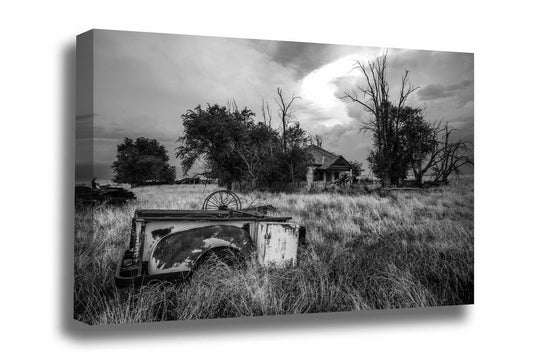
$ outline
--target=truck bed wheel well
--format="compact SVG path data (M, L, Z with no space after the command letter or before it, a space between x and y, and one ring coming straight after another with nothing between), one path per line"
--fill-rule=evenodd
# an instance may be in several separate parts
M235 267L240 268L246 265L246 259L242 253L238 249L231 247L223 246L209 249L199 258L194 267L193 272L210 262L221 262L231 267Z

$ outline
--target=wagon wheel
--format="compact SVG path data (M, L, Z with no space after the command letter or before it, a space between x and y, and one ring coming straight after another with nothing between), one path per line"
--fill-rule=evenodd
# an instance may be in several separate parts
M208 196L203 203L202 210L241 210L241 202L237 195L230 191L226 190L222 190L213 193Z

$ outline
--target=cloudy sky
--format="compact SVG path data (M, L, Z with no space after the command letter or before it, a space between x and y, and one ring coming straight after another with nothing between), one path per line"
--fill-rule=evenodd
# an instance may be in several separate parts
M94 138L94 173L100 179L109 179L112 174L110 166L115 158L116 146L126 137L134 138L142 136L157 139L166 146L171 156L171 163L177 167L178 176L182 175L180 164L174 156L175 142L183 131L180 115L198 105L223 104L234 98L240 108L247 107L256 112L260 121L261 96L275 107L274 98L277 87L301 97L294 106L294 114L305 130L323 136L323 147L348 159L361 161L366 165L366 157L371 146L370 138L360 131L361 123L368 115L359 105L341 97L358 84L362 84L360 73L352 68L357 60L369 61L388 51L389 66L388 77L391 87L391 97L396 100L401 76L407 68L411 83L419 88L408 101L409 105L425 109L427 120L446 120L464 136L473 139L474 129L474 54L434 51L240 39L114 31L95 31L93 53L93 105L88 105L78 99L77 119L78 127L93 124L91 134L77 134L77 149L82 150L91 148L90 140ZM78 159L79 166L89 162ZM277 119L272 125L279 127Z

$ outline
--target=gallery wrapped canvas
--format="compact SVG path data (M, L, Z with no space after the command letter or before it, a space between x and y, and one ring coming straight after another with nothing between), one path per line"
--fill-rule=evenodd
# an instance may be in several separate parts
M474 54L452 52L102 30L92 30L77 37L77 79L74 286L74 319L93 325L142 322L282 315L473 304L474 298Z

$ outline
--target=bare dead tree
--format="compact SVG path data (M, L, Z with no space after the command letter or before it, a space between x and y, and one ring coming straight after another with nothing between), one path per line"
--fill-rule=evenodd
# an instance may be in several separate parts
M461 167L468 165L473 165L473 160L471 157L471 146L473 145L470 141L465 139L455 138L452 136L456 130L456 129L449 128L447 122L441 134L441 138L439 142L437 161L433 167L433 173L435 181L442 183L446 185L449 183L449 177L453 174L458 176L461 172Z
M237 112L239 111L237 103L235 99L233 98L227 100L227 107L229 111Z
M315 135L314 136L315 145L321 148L323 141L322 137L318 134L317 134Z
M395 165L399 159L400 131L402 122L401 113L410 94L414 92L419 87L413 87L408 80L409 71L405 70L401 80L401 88L397 103L392 103L389 92L389 85L386 74L387 70L387 53L373 61L365 64L360 61L356 62L355 68L362 73L366 83L365 87L359 86L351 92L345 92L344 98L348 98L360 105L371 114L371 118L363 123L362 130L371 133L374 141L374 150L369 158L374 171L382 180L383 187L387 187L398 182L399 176Z
M284 97L282 89L278 87L276 91L278 96L275 100L279 108L278 113L281 120L282 126L282 138L284 151L288 150L287 149L287 140L286 133L289 125L293 117L293 112L291 108L295 100L302 98L293 94L290 98Z
M262 103L261 106L261 111L264 123L266 125L270 127L271 127L272 118L272 114L270 106L268 102L262 97L261 98Z
M263 170L264 156L261 150L261 147L253 145L246 147L242 145L235 148L235 150L240 157L244 163L244 168L239 167L239 169L251 183L251 188L254 189L255 188L260 177L261 171Z
M262 96L261 99L261 103L262 101L261 107L261 111L263 119L264 124L269 127L271 127L272 121L272 112L269 103ZM271 157L274 153L274 151L271 138L268 142L270 155Z

